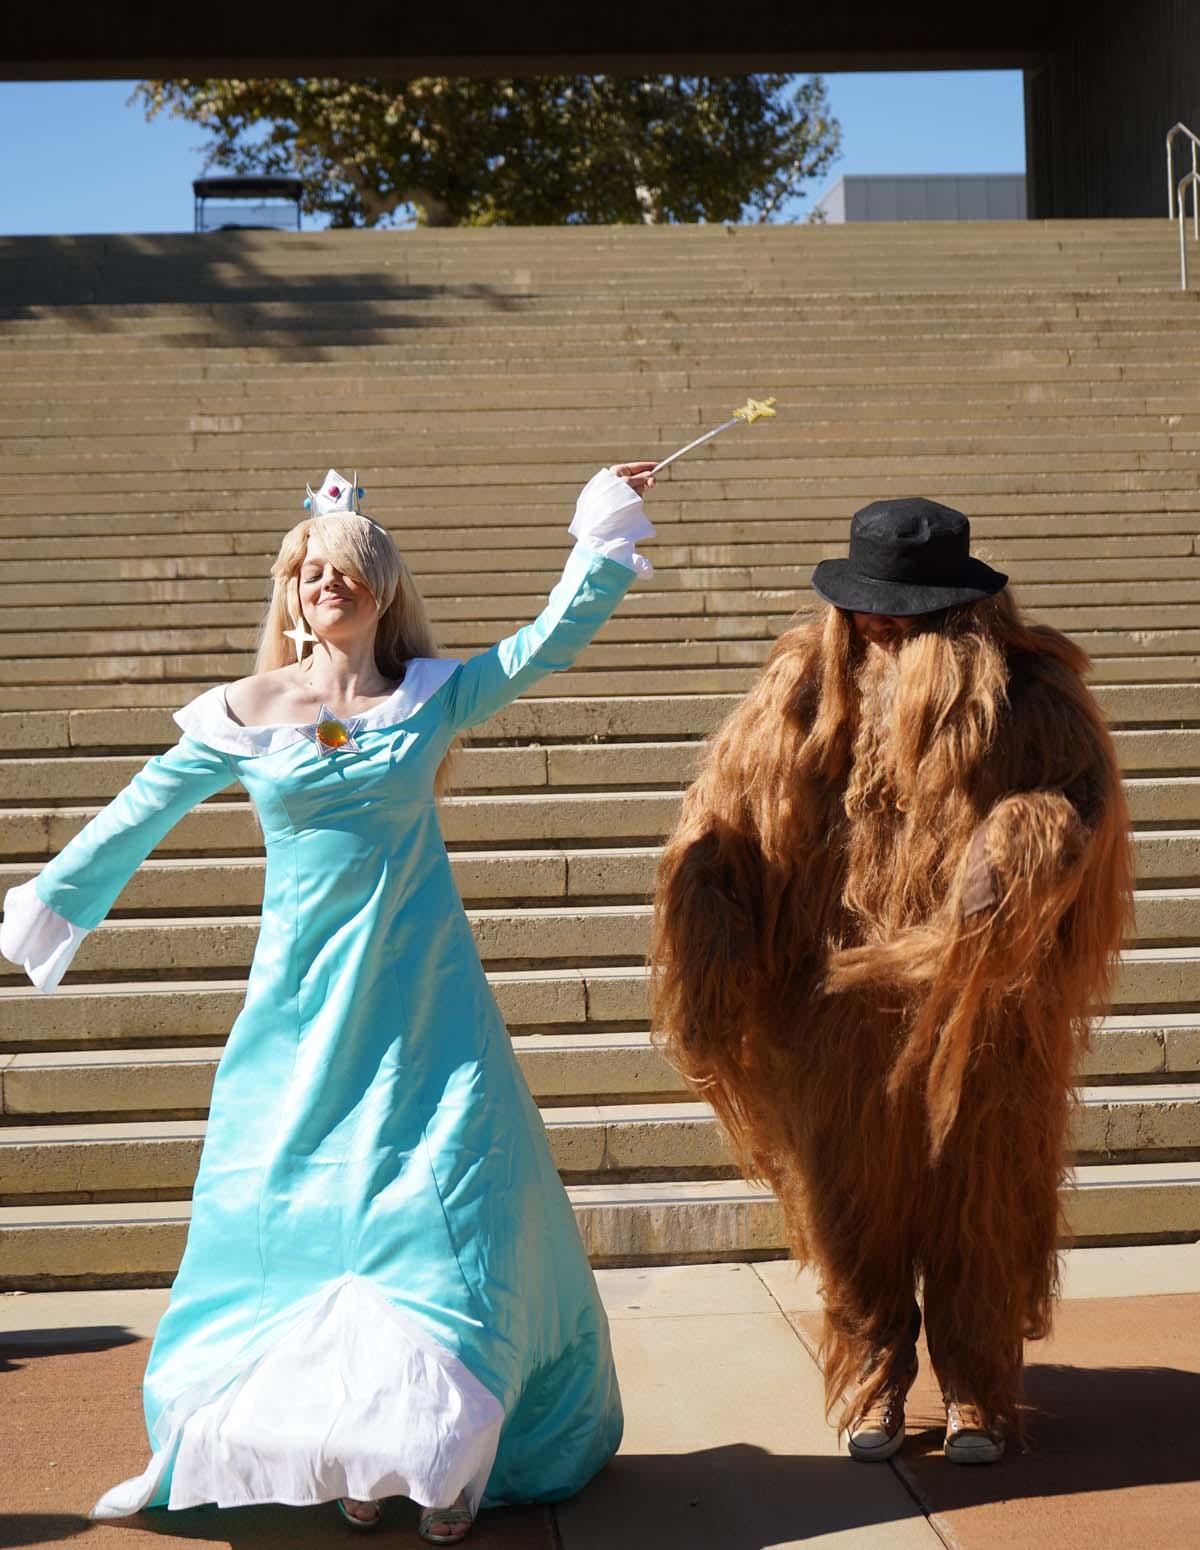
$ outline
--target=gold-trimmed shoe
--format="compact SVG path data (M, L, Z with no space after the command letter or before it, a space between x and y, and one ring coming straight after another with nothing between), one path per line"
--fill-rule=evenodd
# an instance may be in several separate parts
M948 1459L958 1464L974 1465L995 1463L1002 1458L1005 1450L1005 1438L989 1426L981 1410L971 1402L947 1398L946 1402L947 1424L943 1452Z

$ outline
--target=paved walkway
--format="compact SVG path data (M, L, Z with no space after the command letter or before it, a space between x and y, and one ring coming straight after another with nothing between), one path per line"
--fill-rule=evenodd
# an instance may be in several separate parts
M1066 1295L1052 1340L1030 1350L1034 1451L990 1469L958 1470L941 1459L937 1392L923 1375L909 1406L909 1441L893 1463L867 1467L850 1461L821 1417L821 1382L811 1352L818 1303L811 1283L782 1262L601 1272L626 1399L627 1432L620 1456L581 1496L554 1509L508 1509L483 1516L469 1542L478 1550L774 1550L836 1546L841 1550L1048 1550L1184 1550L1200 1540L1200 1244L1163 1249L1078 1251L1067 1257ZM345 1546L351 1536L331 1508L202 1510L99 1525L84 1516L101 1489L145 1465L138 1387L151 1333L166 1293L116 1292L0 1297L0 1363L6 1438L0 1454L0 1545L67 1546L88 1535L100 1550L157 1550L205 1541L215 1547ZM380 1542L416 1544L414 1509L394 1501Z

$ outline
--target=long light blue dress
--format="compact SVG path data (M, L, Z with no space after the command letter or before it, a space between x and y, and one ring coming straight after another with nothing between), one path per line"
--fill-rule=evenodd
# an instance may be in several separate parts
M99 924L140 861L187 811L236 780L248 791L262 823L267 860L261 928L245 999L217 1072L186 1251L148 1363L144 1402L153 1458L144 1474L109 1491L93 1511L108 1518L151 1505L298 1503L404 1494L427 1506L553 1500L577 1491L615 1452L623 1424L604 1311L540 1123L482 968L450 869L433 798L434 774L453 736L482 721L550 671L567 667L618 603L635 574L627 565L578 545L539 619L468 662L414 661L394 697L365 717L353 748L323 754L293 727L242 728L230 718L219 686L177 713L185 732L177 746L154 759L35 879L37 900L80 933Z

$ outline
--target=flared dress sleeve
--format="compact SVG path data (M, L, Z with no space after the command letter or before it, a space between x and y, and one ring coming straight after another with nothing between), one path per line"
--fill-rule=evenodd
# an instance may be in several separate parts
M0 931L0 954L24 968L36 987L48 993L57 987L85 936L102 921L130 877L169 830L197 804L231 784L237 775L229 756L184 735L176 746L150 759L121 792L89 822L35 878L7 891Z
M583 488L569 532L578 540L559 579L538 618L484 652L465 661L438 695L454 732L484 721L547 674L569 667L614 610L637 576L652 575L652 566L634 547L640 540L655 536L639 495L608 469L603 469Z

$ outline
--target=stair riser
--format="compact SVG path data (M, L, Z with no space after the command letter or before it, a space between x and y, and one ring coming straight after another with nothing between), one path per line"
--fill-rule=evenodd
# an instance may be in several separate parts
M649 948L650 906L613 906L609 912L573 913L567 905L554 911L471 912L471 925L477 948L485 964L563 966L604 962L628 964L644 962ZM240 921L160 923L107 922L85 940L71 966L74 974L112 979L133 975L149 978L213 972L230 978L248 973L257 941L260 922L252 918ZM1188 890L1137 897L1133 940L1144 945L1200 940L1200 893ZM26 983L23 970L3 959L0 963L0 983L16 988ZM1183 967L1186 983L1200 985L1200 974Z
M577 1223L594 1266L777 1257L787 1251L786 1233L777 1203L766 1194L739 1201L691 1204L640 1202L635 1198L624 1204L592 1204L586 1189L572 1191ZM174 1220L139 1223L0 1227L0 1290L40 1290L127 1285L168 1285L175 1275L186 1239L187 1213L183 1204ZM1200 1188L1178 1183L1131 1187L1096 1186L1064 1195L1065 1216L1075 1237L1090 1244L1193 1240L1200 1235Z
M601 802L591 795L497 796L452 798L441 805L441 827L451 845L575 843L584 835L595 841L659 843L674 826L680 803L680 794L610 791ZM157 848L159 856L254 855L261 850L261 837L248 805L226 803L205 805L182 819ZM0 856L49 858L60 850L89 820L91 813L62 809L0 812ZM1167 775L1126 780L1126 790L1134 823L1200 825L1200 777Z
M683 1207L675 1203L653 1204L625 1203L590 1207L576 1195L576 1214L589 1255L596 1267L635 1264L656 1264L725 1259L751 1259L780 1256L789 1248L781 1210L770 1196L733 1203L719 1202ZM1089 1244L1193 1241L1200 1236L1200 1186L1174 1183L1162 1186L1140 1186L1128 1190L1098 1186L1064 1195L1065 1240Z
M64 1115L121 1118L130 1115L202 1114L208 1108L220 1046L105 1054L0 1056L0 1114L10 1125ZM644 1101L685 1095L685 1084L642 1035L617 1036L583 1034L559 1040L545 1033L514 1038L518 1060L534 1097L546 1104ZM1167 1028L1098 1026L1081 1060L1079 1073L1084 1081L1159 1080L1177 1081L1200 1074L1200 1021ZM1087 1151L1104 1151L1107 1145L1090 1134L1077 1143ZM1136 1150L1140 1144L1136 1138L1119 1143Z
M35 992L0 994L0 1051L211 1042L224 1039L242 1004L243 983L179 982L169 989L104 985L93 990L83 985L47 998ZM493 971L488 975L502 1014L513 1031L527 1028L646 1027L648 1015L646 978L643 970ZM1114 1009L1160 1008L1170 1010L1200 1005L1200 967L1195 960L1151 956L1146 960L1126 959L1118 975ZM1197 1070L1200 1062L1186 1063L1181 1056L1170 1059L1167 1070Z
M642 789L660 786L685 786L693 780L700 767L704 747L695 741L538 748L463 748L456 767L457 792L552 789L574 790L613 786ZM116 795L146 762L143 758L112 756L94 759L82 756L50 759L13 758L0 761L0 801L103 802ZM1200 766L1200 729L1118 730L1113 735L1123 770L1142 773L1183 771ZM1200 717L1200 694L1147 695L1144 719L1149 719L1155 699L1170 704L1173 698L1177 713ZM1113 695L1136 715L1138 695Z
M14 1205L47 1200L82 1202L170 1197L191 1191L199 1161L204 1126L180 1121L138 1134L136 1126L109 1137L58 1139L51 1133L0 1129L0 1204ZM712 1115L694 1104L606 1113L602 1108L545 1110L543 1117L556 1167L565 1179L728 1177L737 1172L734 1159ZM1114 1101L1084 1101L1073 1117L1072 1145L1077 1155L1114 1162L1200 1157L1200 1097L1142 1098L1131 1092Z
M738 693L712 692L687 697L626 693L600 698L581 698L570 693L574 679L557 681L558 694L539 699L520 699L496 713L466 738L468 748L505 740L530 740L554 746L587 739L593 745L611 740L656 744L663 738L699 739L714 731L741 700ZM148 707L124 709L117 717L108 709L48 710L0 714L0 747L16 755L32 754L96 759L102 752L114 758L121 747L143 750L158 749L176 739L179 730L170 709ZM1200 720L1200 690L1196 683L1154 683L1133 685L1099 684L1094 693L1113 726L1160 721L1168 724ZM1119 632L1111 637L1095 634L1081 637L1092 651L1107 645L1123 660L1152 645L1158 654L1146 657L1149 666L1189 653L1200 657L1200 629L1163 630L1147 633ZM626 627L659 631L662 642L683 630L690 634L704 627L716 633L741 630L742 620L718 617L650 620L626 619L619 615L605 626L605 637Z
M659 847L631 847L627 850L451 854L451 867L459 893L468 905L494 905L498 901L520 901L546 908L548 901L584 902L608 898L638 901L651 897L659 854ZM265 862L253 857L238 861L162 861L143 866L120 895L115 911L141 915L176 909L183 898L192 912L257 910L261 904ZM1132 836L1138 877L1142 886L1182 884L1200 879L1200 831L1139 832ZM37 865L0 864L0 893L37 876Z

